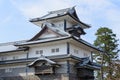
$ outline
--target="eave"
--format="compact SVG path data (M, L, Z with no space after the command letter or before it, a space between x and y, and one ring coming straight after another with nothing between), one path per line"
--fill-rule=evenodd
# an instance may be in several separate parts
M96 50L101 52L105 52L102 50L97 48L93 45L81 39L77 39L74 37L71 38L83 44Z
M72 39L80 43L82 43L82 44L87 46L98 51L103 53L104 51L100 49L97 48L91 44L81 39L78 39L73 36L67 36L65 37L57 38L49 40L50 39L46 40L44 40L40 41L42 40L28 42L26 43L14 45L17 46L27 46L39 44L44 43L46 43L58 41L65 40L70 39L68 40Z
M88 27L86 28L90 28L91 26L87 24L84 23L78 19L74 17L70 14L68 14L68 15L78 22L86 26Z
M43 40L33 41L20 44L16 44L15 46L26 46L38 44L45 43L58 41L63 40L70 39L71 37L70 36L66 36L66 37L55 38L53 39Z
M58 18L65 16L69 15L67 16L69 16L76 21L81 24L86 26L88 28L92 27L91 26L84 23L70 14L68 13L67 13L63 15L60 15L48 18L44 19L37 18L29 20L29 21L34 23L35 22L47 20Z
M21 63L32 62L37 59L39 58L37 57L33 58L27 58L29 59L26 58L22 59L10 60L0 61L0 65L14 64L17 63L15 64ZM51 56L47 56L45 57L54 61L55 60L64 60L68 59L68 60L72 59L78 61L78 62L82 60L78 57L71 55L65 54L67 55L61 55Z
M21 51L25 51L27 49L15 49L17 50L13 50L0 52L0 54L6 53L17 52Z

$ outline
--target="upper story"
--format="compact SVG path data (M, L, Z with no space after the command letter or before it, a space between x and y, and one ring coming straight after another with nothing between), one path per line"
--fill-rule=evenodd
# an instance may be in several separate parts
M80 35L84 35L85 34L84 29L90 28L90 27L89 25L84 23L81 21L80 20L77 15L76 12L75 7L70 7L72 8L60 9L62 10L51 11L47 14L39 18L35 18L30 20L30 22L31 22L38 26L42 28L46 25L53 27L55 27L67 32L72 35L78 37L80 37Z
M102 51L89 43L85 41L80 38L81 35L85 34L84 29L89 28L90 26L80 21L77 15L74 7L70 8L54 11L49 12L48 14L42 17L38 18L31 19L30 22L34 23L34 24L39 26L43 29L33 37L31 39L21 42L15 42L11 44L1 46L0 49L0 61L9 60L16 60L33 58L37 58L42 55L45 56L54 56L67 55L71 55L75 56L79 58L90 57L91 61L92 59L92 53L99 52L101 52ZM2 48L3 46L5 50L2 50ZM6 50L7 49L9 50Z

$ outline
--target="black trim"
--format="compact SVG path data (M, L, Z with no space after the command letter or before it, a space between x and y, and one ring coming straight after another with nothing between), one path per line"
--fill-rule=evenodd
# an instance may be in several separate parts
M93 63L93 52L91 50L91 60Z
M66 31L67 25L67 23L65 19L64 20L64 31Z
M27 62L26 65L26 76L28 76L28 61L25 62ZM27 61L29 57L29 48L28 48L26 56Z
M70 63L68 59L67 61L67 71L68 77L70 80Z
M70 54L70 46L68 41L67 44L67 54Z

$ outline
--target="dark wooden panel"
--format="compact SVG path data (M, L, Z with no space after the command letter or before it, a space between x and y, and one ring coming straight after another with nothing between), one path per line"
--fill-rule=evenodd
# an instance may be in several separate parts
M40 67L35 67L35 74L50 74L54 73L54 71L53 67L47 66L38 66Z

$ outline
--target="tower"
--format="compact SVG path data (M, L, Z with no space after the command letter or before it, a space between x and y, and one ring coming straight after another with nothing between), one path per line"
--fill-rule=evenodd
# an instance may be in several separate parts
M103 51L99 49L94 46L81 38L81 35L84 35L85 33L84 29L90 28L90 26L80 21L77 15L76 11L74 7L70 8L68 8L49 12L48 14L39 18L35 18L30 20L32 23L40 27L42 27L41 28L40 32L35 35L35 36L28 40L20 42L14 42L9 44L13 46L16 48L6 51L0 51L1 58L0 65L0 72L2 72L0 76L3 79L5 79L10 80L8 79L14 80L17 78L21 80L26 80L24 79L33 80L31 79L38 80L94 80L94 70L99 70L101 66L98 64L93 62L92 54L97 52L101 52ZM9 59L6 59L2 60L2 57L6 57ZM10 72L8 69L6 73L7 68L12 70ZM14 55L15 55L19 56L15 58Z

